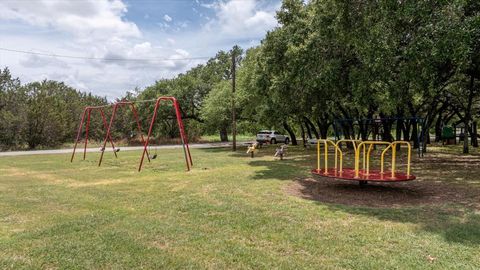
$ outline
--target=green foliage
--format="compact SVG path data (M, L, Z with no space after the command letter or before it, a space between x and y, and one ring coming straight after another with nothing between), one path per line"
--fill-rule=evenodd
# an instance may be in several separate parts
M452 121L451 114L455 113L455 119L471 123L480 114L479 67L480 52L479 17L479 5L474 1L362 1L338 0L317 1L285 0L276 16L281 25L267 34L248 69L256 71L246 84L257 98L256 109L247 111L252 115L256 115L259 122L272 123L280 114L290 122L308 125L310 129L317 129L325 135L334 118L402 117L419 116L426 118L423 129L428 130L436 117L442 122ZM344 132L356 137L361 135L352 133L353 127L342 127ZM404 133L412 129L406 127Z
M2 70L0 68L0 149L7 149L13 147L21 142L20 131L24 126L24 116L23 112L25 105L25 93L21 88L20 79L12 77L9 70L6 68Z
M421 117L425 119L422 129L428 131L435 122L435 132L440 138L441 126L463 121L473 139L477 137L473 127L480 114L480 5L474 0L443 1L439 0L416 1L285 0L277 13L279 26L267 33L260 46L245 51L235 45L230 51L220 51L203 65L199 65L171 79L160 79L153 85L128 93L120 99L135 100L148 100L163 96L174 96L179 100L186 128L192 139L218 132L224 140L231 124L231 103L235 101L238 126L242 131L248 133L260 128L286 129L292 137L301 130L312 136L325 137L332 132L333 121L338 118ZM82 104L105 103L101 98L84 95L58 83L46 82L34 83L23 87L6 69L0 73L0 143L6 148L27 143L32 147L39 144L54 145L73 137L75 119L81 114ZM179 137L171 106L161 106L153 137ZM121 110L112 132L115 139L130 138L136 128L131 111ZM138 107L142 127L149 126L154 104L141 102ZM413 139L417 131L412 122L396 126L397 138ZM351 124L338 127L345 136L363 138L367 135L365 130L357 132ZM237 62L236 93L232 94L232 55ZM383 140L391 140L391 123L384 123ZM96 128L101 139L101 125L97 121Z
M221 131L225 132L231 124L226 120L231 119L231 96L227 97L228 92L231 93L231 88L227 91L227 84L230 84L232 77L232 54L236 55L237 61L241 61L242 50L236 46L229 52L222 51L218 52L216 56L207 61L206 65L199 65L184 73L179 75L172 79L163 79L158 81L152 86L148 87L137 96L138 100L144 100L153 99L159 96L173 96L178 99L182 109L182 115L190 137L195 138L200 137L204 132L211 133ZM178 136L178 130L176 126L171 123L172 109L164 106L161 108L157 122L159 129L155 136L162 136L167 135L172 138ZM150 104L141 109L142 123L147 123L154 106ZM212 104L220 105L223 107L213 108ZM217 116L215 110L223 113ZM221 111L227 109L230 113ZM220 117L222 121L218 121Z
M23 147L35 148L39 146L48 147L59 145L67 141L73 141L76 134L79 117L82 113L85 106L107 104L105 99L80 92L60 82L52 81L46 81L30 83L22 86L17 78L11 76L9 70L5 68L0 74L0 148L7 149ZM100 120L100 115L92 116L91 134L93 139L104 139L103 125Z
M230 127L231 121L231 117L232 113L231 106L232 95L231 84L227 81L223 81L216 84L206 97L201 111L201 116L205 121L206 127L206 131L209 132L216 131L223 127Z

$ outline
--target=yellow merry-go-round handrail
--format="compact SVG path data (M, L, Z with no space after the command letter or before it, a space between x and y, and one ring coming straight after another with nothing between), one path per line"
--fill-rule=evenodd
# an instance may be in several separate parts
M394 141L386 148L382 151L381 158L381 173L384 173L384 157L386 152L390 149L392 149L392 164L391 177L395 177L396 163L396 157L397 145L402 144L407 145L407 176L410 176L411 168L411 145L409 142L405 141Z
M339 169L339 171L342 171L343 167L343 153L339 147L332 141L327 139L320 139L318 140L317 141L317 171L320 171L321 167L320 165L321 163L320 144L322 143L324 147L324 165L325 169L324 174L328 174L328 146L330 145L334 147L335 149L335 170ZM339 167L338 166L338 158L339 160Z
M361 154L363 151L363 167L364 175L369 175L370 171L370 156L375 145L384 145L387 147L381 151L381 168L380 173L384 174L384 165L385 155L390 149L392 152L391 177L395 177L396 165L396 157L397 145L403 144L407 146L407 176L410 176L411 168L411 144L406 141L396 141L392 142L380 141L368 141L352 140L346 139L337 141L336 143L331 140L325 139L319 139L317 142L317 172L320 172L321 168L321 156L322 158L321 148L322 144L324 148L323 157L324 155L324 170L323 174L328 175L328 150L329 146L333 146L335 150L335 172L343 172L343 152L340 147L341 143L352 143L354 146L355 154L354 158L355 168L354 167L355 178L360 178L360 164Z
M351 139L342 139L335 142L336 146L340 147L341 143L352 143L353 147L354 147L354 151L356 151L357 147L357 145L361 143L362 142L361 140Z
M363 148L363 168L365 172L366 175L369 175L370 161L370 155L374 145L385 145L390 146L391 142L379 141L363 141L358 145L357 150L355 154L355 177L359 178L360 170L360 152ZM367 144L369 146L368 149L367 153L365 153Z
M352 143L354 150L355 153L357 151L358 143L359 145L362 141L361 140L351 139L343 139L336 141L336 143L335 143L339 150L341 150L341 144L344 143ZM364 162L364 168L365 166L365 160ZM364 154L364 159L365 157L365 152ZM340 173L342 170L341 168ZM343 152L342 153L343 155Z

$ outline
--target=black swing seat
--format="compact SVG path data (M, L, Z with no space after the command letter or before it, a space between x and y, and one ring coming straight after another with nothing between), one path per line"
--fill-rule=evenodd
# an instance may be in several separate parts
M120 150L120 148L116 148L115 147L114 152L119 152ZM102 147L101 149L100 147L100 152L104 152L105 150L106 149Z
M157 158L157 154L153 154L155 155L151 155L150 158L151 159L156 159Z

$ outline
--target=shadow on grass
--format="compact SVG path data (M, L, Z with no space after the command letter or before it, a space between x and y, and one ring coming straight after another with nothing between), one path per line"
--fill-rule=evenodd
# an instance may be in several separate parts
M438 207L431 206L427 207L403 208L375 208L353 207L347 207L335 205L329 205L329 208L334 211L347 212L351 214L367 216L384 221L389 221L405 223L413 223L419 225L422 230L440 235L448 242L466 244L464 245L480 246L480 215L476 214L470 210L465 211L465 209Z
M325 180L309 178L304 178L296 181L287 187L287 193L310 200L314 200L317 204L327 206L330 210L345 212L356 215L368 216L379 220L418 224L423 230L441 235L446 241L478 246L480 242L480 189L465 188L452 185L441 184L433 185L429 182L384 184L370 184L366 186L360 186L354 182L342 180Z
M309 168L314 160L311 158L310 153L305 151L299 147L289 147L286 157L282 160L274 157L276 146L272 145L263 147L255 152L253 159L249 154L246 153L247 149L246 147L240 147L234 152L229 148L220 148L200 149L206 153L223 153L229 157L244 160L241 162L247 162L248 165L255 167L261 167L263 168L256 172L256 175L252 178L256 180L268 179L289 180L293 180L300 175L308 175Z
M252 178L256 180L268 179L289 180L296 180L286 187L288 194L315 201L319 204L328 206L332 211L340 211L374 218L387 221L418 224L422 230L440 235L449 242L476 246L480 245L480 185L476 184L479 180L480 170L480 157L461 157L442 154L415 161L415 171L419 177L417 181L398 183L370 183L366 186L359 186L357 182L311 177L309 171L315 163L315 153L311 151L295 151L284 161L259 159L248 163L253 166L262 168Z
M417 224L422 230L440 235L449 242L475 246L480 245L480 186L474 184L480 174L480 158L470 156L462 157L445 154L435 155L431 154L423 160L414 160L414 172L420 177L416 181L401 183L370 183L366 186L359 186L357 182L338 180L314 178L310 175L310 169L314 167L316 162L315 151L305 150L298 148L289 149L289 153L284 160L273 159L274 148L274 147L259 150L253 159L247 162L251 166L260 168L253 177L254 180L276 179L281 181L290 180L295 181L286 187L288 194L315 201L320 205L327 206L333 211L340 211L356 215L360 215L386 221ZM236 152L230 152L231 157L249 159L248 155L241 149ZM229 152L225 149L209 149L214 152Z
M287 154L282 161L278 157L274 157L275 151L275 146L271 146L266 149L262 149L255 154L255 157L250 160L248 164L255 167L261 167L262 169L257 172L253 179L257 180L268 179L289 180L293 180L300 176L305 176L309 174L309 172L315 161L311 155L312 151L304 150L299 147L291 147L287 152Z
M222 152L227 153L231 152L231 148L225 147L217 147L213 148L199 148L195 149L195 151L199 151L209 153L220 153ZM191 148L191 152L192 151L194 148Z

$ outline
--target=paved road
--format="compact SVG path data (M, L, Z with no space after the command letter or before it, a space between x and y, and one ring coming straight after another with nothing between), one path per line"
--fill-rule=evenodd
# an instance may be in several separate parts
M57 154L72 153L73 149L57 149L55 150L40 150L22 151L0 152L0 157L31 155ZM204 143L200 144L189 144L190 148L213 148L230 147L232 143ZM182 148L182 145L164 145L160 146L151 146L150 149L173 149ZM141 150L144 148L141 146L136 146L134 147L118 147L123 151L130 151ZM87 148L87 152L99 152L99 148ZM83 147L78 148L77 146L77 153L83 153ZM111 152L113 148L107 148L106 151ZM237 144L241 145L244 143L240 142Z

